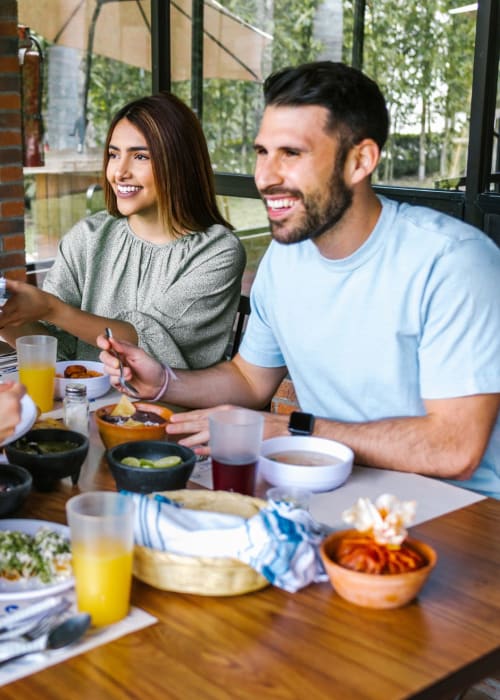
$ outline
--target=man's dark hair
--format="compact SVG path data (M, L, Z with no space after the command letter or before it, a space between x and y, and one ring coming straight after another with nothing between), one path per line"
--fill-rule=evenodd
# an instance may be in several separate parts
M264 82L264 96L266 106L323 106L329 111L327 129L338 133L345 147L349 148L367 138L374 139L381 151L387 138L389 121L385 100L377 84L360 71L339 62L324 61L308 63L294 67L288 67L271 74Z

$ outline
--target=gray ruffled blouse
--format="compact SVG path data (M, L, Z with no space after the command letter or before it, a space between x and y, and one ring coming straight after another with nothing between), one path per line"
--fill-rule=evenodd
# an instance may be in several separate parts
M221 225L214 225L206 231L189 233L169 243L158 245L142 240L134 234L125 218L116 219L103 210L79 222L61 239L55 263L45 278L43 288L73 306L97 315L129 322L136 329L140 346L156 358L176 368L202 368L213 365L222 359L229 339L241 291L241 280L246 261L245 251L237 236ZM99 349L48 323L50 332L58 337L58 354L60 359L98 359Z

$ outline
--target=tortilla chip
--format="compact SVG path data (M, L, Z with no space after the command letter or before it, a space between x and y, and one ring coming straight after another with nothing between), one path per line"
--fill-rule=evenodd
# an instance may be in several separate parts
M134 405L126 395L122 395L119 401L109 414L112 416L129 417L135 414L136 412Z

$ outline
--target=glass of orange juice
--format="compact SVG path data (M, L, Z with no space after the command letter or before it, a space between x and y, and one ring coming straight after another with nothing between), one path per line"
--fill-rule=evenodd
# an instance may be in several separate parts
M55 371L57 356L57 338L45 335L20 336L16 341L16 347L19 371L19 380L25 386L28 393L42 413L52 410L53 406Z
M125 618L129 611L132 574L134 517L135 504L129 496L113 492L101 492L97 491L84 493L69 499L66 505L66 510L71 536L72 560L78 611L90 614L93 626L101 626L111 624Z

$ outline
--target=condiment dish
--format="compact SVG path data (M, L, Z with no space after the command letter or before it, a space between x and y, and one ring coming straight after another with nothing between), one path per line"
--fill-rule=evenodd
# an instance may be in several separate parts
M335 441L312 436L285 436L270 439L263 441L258 466L259 474L270 484L274 486L303 488L313 492L317 492L333 490L345 482L351 474L354 456L353 452L348 446Z
M163 441L146 440L124 443L107 450L106 458L116 483L117 489L143 493L150 493L156 491L183 489L192 473L196 460L196 455L191 449L174 443ZM132 466L128 464L123 464L122 460L126 458L133 458L153 462L172 456L177 456L182 460L179 465L163 467Z
M6 446L5 451L9 462L26 468L32 475L34 487L41 491L48 491L52 489L56 481L69 476L75 486L78 481L81 467L88 453L89 441L85 435L71 430L47 429L33 429L18 440Z
M165 428L168 421L173 412L165 406L157 404L138 401L133 404L136 411L154 414L155 418L161 421L151 425L143 423L139 425L116 424L105 419L110 415L118 404L112 404L99 408L95 413L95 419L101 439L107 449L111 448L122 443L141 440L160 440L166 437Z
M414 570L401 573L375 574L358 571L341 566L336 559L338 548L343 538L359 535L358 530L345 530L332 533L323 540L320 549L320 554L331 583L335 591L344 599L359 606L382 609L398 608L407 604L416 597L424 585L437 560L437 555L434 549L428 545L416 539L406 538L405 544L412 548L423 557L426 563L423 567Z
M23 467L12 464L0 464L0 517L4 517L17 511L26 499L32 488L32 478L30 472Z
M67 385L76 383L84 385L87 391L87 398L90 400L98 398L106 394L110 388L110 380L109 375L105 373L103 364L95 361L86 361L77 360L73 361L60 361L56 363L56 375L54 385L54 395L56 399L62 399L64 398ZM80 373L76 371L77 366L89 371L99 373L99 376L91 377L84 377L78 376ZM74 377L65 377L65 373L69 368L75 368Z

